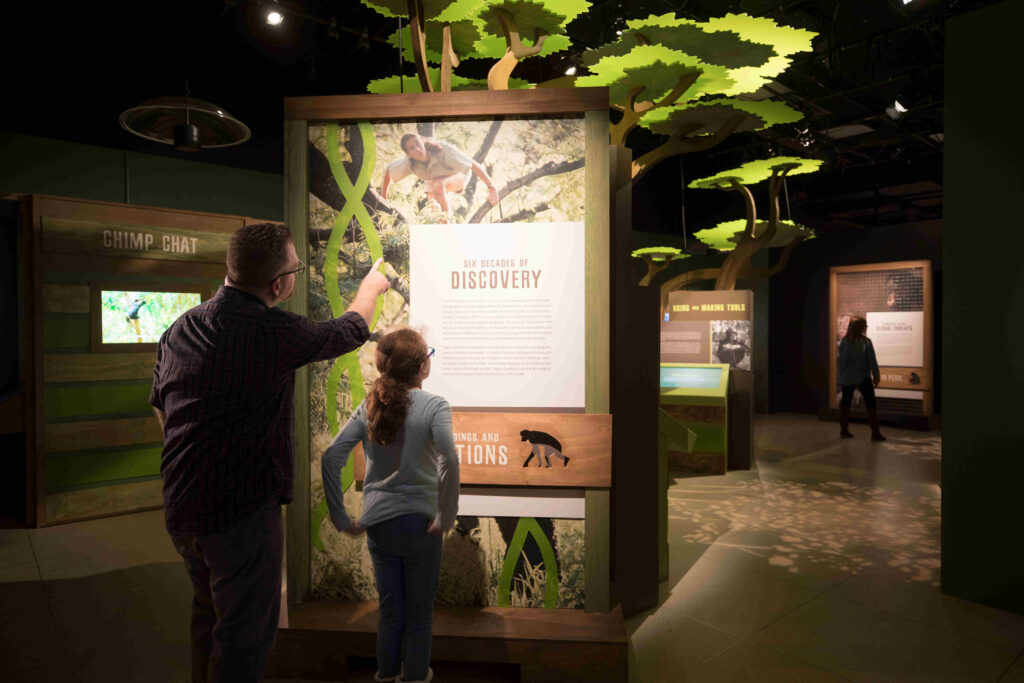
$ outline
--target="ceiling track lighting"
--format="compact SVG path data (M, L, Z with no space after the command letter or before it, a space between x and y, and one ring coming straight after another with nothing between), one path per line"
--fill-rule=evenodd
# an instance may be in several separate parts
M885 108L886 114L893 120L897 120L910 110L897 100L894 100L893 104Z
M284 15L279 6L275 2L267 6L265 16L267 24L274 26L278 26L282 24L284 20Z

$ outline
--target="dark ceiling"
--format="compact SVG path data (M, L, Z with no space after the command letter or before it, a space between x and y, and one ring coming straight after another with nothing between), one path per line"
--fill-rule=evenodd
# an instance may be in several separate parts
M185 154L132 136L118 127L118 113L153 97L183 94L186 80L193 96L212 101L250 126L254 138L242 146L188 155L205 162L279 173L282 168L282 98L291 96L363 93L368 80L396 73L399 55L385 41L397 28L397 19L386 19L355 0L279 1L286 18L279 28L265 23L262 0L189 0L178 2L118 3L24 3L8 12L3 48L8 96L0 129L142 152L178 156ZM679 231L680 171L688 180L771 154L809 154L826 160L823 173L789 181L792 214L816 228L889 224L942 217L941 181L944 23L950 16L991 4L991 0L841 0L644 1L594 0L592 9L567 27L576 52L610 41L626 19L670 12L697 20L739 11L818 32L813 53L796 54L792 65L772 86L775 96L806 113L802 122L757 133L736 134L711 151L665 162L636 186L642 229L670 233ZM707 191L685 191L688 229L706 228L724 202ZM536 82L560 76L574 57L573 52L523 61L514 74ZM658 143L656 137L639 130L630 141L637 153ZM489 64L467 59L459 72L483 77ZM908 111L895 121L885 111L898 98Z

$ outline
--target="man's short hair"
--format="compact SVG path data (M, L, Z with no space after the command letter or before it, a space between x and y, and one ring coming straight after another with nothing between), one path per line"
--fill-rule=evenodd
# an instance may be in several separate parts
M256 287L261 287L268 284L287 267L287 246L292 240L290 230L282 224L268 223L259 223L245 226L236 230L233 234L228 245L226 262L228 278L233 282Z

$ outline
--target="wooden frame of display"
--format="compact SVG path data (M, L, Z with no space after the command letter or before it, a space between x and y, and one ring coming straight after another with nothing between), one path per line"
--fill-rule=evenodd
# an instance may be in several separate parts
M94 508L58 517L49 516L46 474L46 452L128 446L134 443L159 441L162 436L154 415L119 415L72 422L46 422L47 385L58 383L84 384L98 381L151 380L155 345L133 344L115 353L97 353L92 344L91 323L82 348L53 353L44 348L44 319L53 313L83 316L93 308L89 284L67 286L69 297L59 290L61 285L43 284L47 274L105 274L102 281L146 277L127 284L137 287L151 277L161 290L174 291L183 285L165 281L170 277L207 282L184 285L184 291L200 291L209 296L213 282L224 278L225 266L220 250L235 229L261 220L248 217L67 198L37 194L22 196L21 252L25 281L25 334L26 524L32 527L161 507L158 499L131 509L117 509L113 500ZM66 239L77 223L88 234L99 226L110 225L142 228L155 234L206 236L215 247L196 254L203 260L193 261L168 255L124 252L106 255L97 249L77 249L83 240ZM47 233L46 225L61 225L61 234Z
M883 381L877 386L882 389L894 389L919 391L923 393L922 416L930 416L934 414L933 313L933 291L932 262L927 260L918 260L831 267L829 277L829 371L828 406L833 409L839 408L835 388L837 384L837 359L835 351L838 343L836 326L837 314L837 274L921 268L923 273L923 364L921 368L912 368L921 373L921 385L896 384ZM893 371L903 369L892 366Z
M585 336L585 414L608 415L610 410L610 208L608 126L608 93L606 88L453 92L289 98L285 100L285 222L292 228L296 250L301 254L308 250L309 195L308 180L308 126L323 122L386 121L420 119L441 120L476 119L515 116L538 117L575 114L584 118L586 203L585 214L586 331ZM296 411L294 493L287 517L287 561L289 601L300 602L309 598L311 577L309 405L309 372L303 367L296 376ZM586 612L610 612L610 487L586 487L585 558ZM309 310L309 271L298 282L289 309L304 314Z

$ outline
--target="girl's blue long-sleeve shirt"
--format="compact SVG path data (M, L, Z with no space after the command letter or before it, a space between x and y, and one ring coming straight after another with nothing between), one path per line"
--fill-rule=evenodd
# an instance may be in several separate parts
M458 509L459 485L459 465L453 438L451 407L444 398L418 389L411 389L407 416L394 441L385 447L369 439L365 403L361 404L327 449L322 459L322 477L330 517L337 530L347 529L352 523L344 508L340 474L356 444L362 442L366 462L366 470L363 488L363 508L359 522L364 528L408 513L417 513L434 519L444 531L454 524Z

